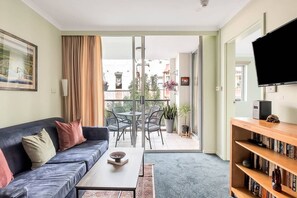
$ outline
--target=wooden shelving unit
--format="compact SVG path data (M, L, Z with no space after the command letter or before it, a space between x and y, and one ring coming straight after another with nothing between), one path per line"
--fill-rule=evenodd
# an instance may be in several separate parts
M243 188L236 188L232 187L231 190L231 191L239 197L244 198L249 198L253 197L251 198L255 198L258 197L252 194L252 193L247 190L249 189Z
M283 185L282 188L282 192L278 192L272 189L271 177L265 174L260 171L247 168L241 165L243 160L249 158L251 153L253 153L269 161L283 169L297 176L297 161L267 148L260 147L247 141L251 138L251 133L256 133L277 140L296 146L297 146L297 125L285 123L270 123L263 120L258 120L250 118L233 118L231 121L231 149L230 172L230 194L239 198L250 198L257 197L247 190L244 184L245 180L245 175L247 175L257 182L260 185L277 198L284 198L297 197L297 193L288 187Z

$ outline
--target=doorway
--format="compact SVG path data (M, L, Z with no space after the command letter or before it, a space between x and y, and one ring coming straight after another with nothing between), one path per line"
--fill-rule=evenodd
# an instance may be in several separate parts
M235 38L230 41L225 45L226 53L226 60L227 74L226 85L227 83L226 98L227 104L226 108L227 114L226 118L227 146L226 150L229 151L230 147L229 140L230 142L230 119L233 117L252 117L252 111L253 107L252 105L254 100L261 100L263 97L263 90L257 86L257 79L255 66L252 46L252 42L262 35L263 35L262 21L255 24L239 35ZM227 152L227 159L230 159L230 154L231 153Z
M189 99L193 80L190 70L193 68L192 64L197 64L197 62L192 62L192 56L198 48L199 36L140 36L112 37L102 36L103 60L103 68L106 82L110 85L105 92L105 100L106 108L110 108L116 105L125 106L125 111L130 110L137 114L141 112L142 116L135 115L135 119L131 122L136 124L137 120L144 120L150 111L151 107L158 106L161 110L165 105L175 103L179 101L177 98L180 90L173 92L168 91L164 89L163 84L168 80L173 79L179 84L180 75L183 75L183 71L178 68L182 63L188 67L188 75L191 81L189 87L182 87L189 89ZM195 136L195 141L191 138L182 138L176 130L174 133L167 133L164 120L162 122L163 145L159 132L151 133L151 149L147 136L144 135L144 130L136 127L131 129L133 134L138 134L134 137L132 134L131 138L135 138L135 145L129 144L129 133L125 133L125 140L121 139L118 143L118 146L130 146L143 147L149 151L165 152L168 151L201 151L201 146L200 139ZM115 82L117 75L121 77L120 81L123 87L117 87ZM181 57L187 57L187 65ZM189 114L188 120L196 119ZM190 50L188 46L193 46ZM140 104L142 100L145 104ZM110 138L114 138L113 133ZM143 131L139 137L140 131ZM178 129L178 125L174 128ZM112 139L111 144L114 144Z
M143 128L138 121L145 116L144 107L144 95L144 84L145 86L144 77L145 74L144 69L144 47L145 49L144 37L140 36L131 36L127 37L102 37L103 75L105 90L104 94L105 100L105 114L106 126L109 126L111 132L110 136L112 137L110 144L121 147L145 147L144 132Z

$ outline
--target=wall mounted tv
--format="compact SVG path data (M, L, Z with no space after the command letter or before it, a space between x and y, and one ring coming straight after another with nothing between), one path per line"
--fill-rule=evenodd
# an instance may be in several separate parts
M258 84L259 87L271 86L272 85L276 85L297 84L297 74L296 70L297 66L297 18L282 26L264 36L259 38L252 43L255 61Z

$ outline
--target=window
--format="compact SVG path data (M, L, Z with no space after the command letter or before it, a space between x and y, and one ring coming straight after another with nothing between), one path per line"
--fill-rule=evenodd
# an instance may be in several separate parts
M235 70L235 101L244 101L245 99L245 90L246 84L245 86L246 69L246 65L242 65L236 65Z

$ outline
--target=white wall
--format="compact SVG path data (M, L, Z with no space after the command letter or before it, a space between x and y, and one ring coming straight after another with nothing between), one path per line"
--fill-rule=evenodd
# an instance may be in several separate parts
M235 117L252 117L253 111L253 104L254 100L260 100L261 98L261 91L257 84L257 78L255 65L254 58L252 57L236 57L236 62L240 64L246 64L246 70L245 89L246 87L245 94L246 98L242 101L237 101L235 105Z
M192 63L191 62L191 53L179 53L176 59L176 67L178 71L177 77L176 80L178 84L177 100L176 101L178 109L181 105L186 104L190 105L190 86L181 86L181 82L180 81L181 77L190 77L190 71ZM177 131L180 135L182 132L182 127L184 119L182 118L178 118ZM190 117L188 115L188 121Z
M62 112L62 99L60 89L60 82L62 74L61 61L62 61L61 44L61 32L33 11L19 0L0 0L0 28L6 31L30 42L38 46L38 92L24 91L8 91L0 90L0 128L16 124L54 116L61 116Z
M225 44L256 23L263 18L263 13L266 13L266 33L297 17L297 0L262 0L260 1L252 1L227 24L220 30L220 64L218 65L217 72L219 73L217 83L223 87L223 91L217 95L217 103L219 106L219 110L217 116L217 154L223 159L229 159L228 155L229 153L228 145L230 145L229 134L231 132L226 130L226 126L230 123L230 120L226 118L226 80L229 76L226 76L226 70L225 59L226 53L225 48ZM267 94L266 99L268 100L272 100L272 112L278 115L281 121L293 123L297 123L297 104L296 100L297 94L297 85L291 85L289 86L278 86L278 93Z
M202 138L203 142L202 143L202 151L205 153L216 153L216 125L213 123L216 123L216 93L215 89L216 85L216 76L217 54L217 36L203 36L202 39L202 86Z
M175 73L176 71L176 58L171 58L170 61L170 79L176 81L177 81L177 78ZM176 105L176 95L175 95L176 93L172 91L170 91L170 105L174 104L175 103Z

